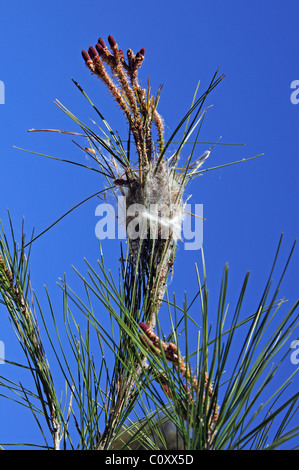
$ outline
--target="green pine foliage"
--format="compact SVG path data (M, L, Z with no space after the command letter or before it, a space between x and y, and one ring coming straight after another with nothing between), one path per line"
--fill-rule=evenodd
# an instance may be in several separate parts
M167 279L172 273L184 208L184 191L193 180L205 172L216 168L202 168L214 147L198 158L196 146L206 113L206 99L224 77L215 72L207 89L198 97L198 86L190 108L166 142L163 121L157 110L161 89L153 97L149 84L143 89L138 79L138 71L144 59L144 48L135 54L129 48L126 60L113 37L108 36L110 50L102 39L82 54L88 69L104 83L127 120L128 141L122 141L80 85L74 81L76 87L88 101L100 122L99 135L57 100L57 105L78 128L78 132L54 131L78 136L83 139L82 149L92 158L93 167L46 155L42 155L101 173L104 188L87 199L107 191L125 196L127 207L135 203L142 204L147 215L151 203L158 203L160 212L155 222L156 238L151 237L149 227L145 223L145 237L134 239L129 229L131 218L126 218L127 240L120 252L121 268L117 279L106 265L101 246L96 266L86 260L86 273L76 272L84 294L75 292L65 277L59 283L64 313L56 313L47 289L48 305L41 305L30 281L30 253L38 236L17 242L10 219L10 236L1 224L0 245L0 275L1 315L8 314L24 356L23 365L5 360L16 373L20 369L31 378L31 388L6 377L0 377L1 400L13 399L16 406L26 406L40 431L43 442L35 445L48 449L99 450L142 449L229 450L291 448L298 447L298 393L290 396L287 390L297 371L274 388L280 369L289 356L288 341L298 325L298 300L290 309L280 296L279 289L294 250L294 244L276 286L272 286L282 241L281 237L262 296L256 298L256 308L248 314L245 303L249 274L245 275L240 292L235 291L235 299L228 299L228 265L224 267L218 298L218 312L211 312L204 253L201 248L201 266L195 264L194 275L197 281L197 293L190 298L186 292L182 306L168 292ZM168 152L176 137L180 140L173 155L167 159ZM160 322L162 309L168 316L168 326ZM187 143L192 145L188 157L182 156ZM167 237L162 237L162 230L167 225ZM229 305L232 300L237 303L234 311ZM197 335L197 345L190 344L192 339ZM78 204L55 222L77 208ZM231 354L237 344L238 354Z

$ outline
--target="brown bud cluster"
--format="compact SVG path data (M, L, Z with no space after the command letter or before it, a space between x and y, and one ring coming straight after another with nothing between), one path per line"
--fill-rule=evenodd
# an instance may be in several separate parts
M191 383L193 392L198 392L199 388L198 379L192 376L191 372L181 356L176 345L172 343L167 343L163 341L144 323L138 323L144 334L140 336L144 342L157 356L161 356L161 347L163 350L166 358L169 362L173 363L180 373L186 380L187 382ZM183 400L182 398L182 403L186 409L190 403L194 401L194 398L190 389L186 384L182 384L186 392ZM156 380L161 386L167 396L171 398L171 392L165 377L159 375ZM204 387L209 398L213 396L213 387L209 380L209 376L207 372L205 372L204 381ZM218 419L219 413L219 407L216 405L214 409L211 422L211 426L214 427ZM185 411L184 413L184 419L186 419Z
M146 161L152 154L152 143L150 138L151 132L150 128L152 121L157 128L161 145L163 141L163 129L158 126L157 110L150 108L146 100L146 92L142 88L138 82L138 70L144 59L145 49L141 48L139 52L135 55L130 48L127 53L127 62L125 59L123 50L119 48L117 43L113 36L109 34L108 39L109 49L101 36L95 46L90 46L88 51L82 50L82 56L86 65L92 73L96 75L102 80L109 90L112 95L123 111L129 123L135 142L136 147L140 160ZM106 65L110 68L111 74L108 73L105 67ZM146 115L148 115L148 119L144 120ZM147 126L143 125L146 120Z
M159 356L161 353L161 346L163 350L166 358L166 359L176 365L179 366L181 371L185 371L186 367L181 356L179 354L178 349L176 345L172 343L168 343L161 341L159 337L149 328L149 326L144 323L140 323L139 325L145 334L147 338L151 341L152 345L159 351Z
M108 38L108 42L111 49L112 53L110 52L102 38L99 38L95 48L91 46L87 52L83 50L82 52L82 56L85 62L93 61L96 55L100 55L101 59L113 68L120 62L132 80L135 80L137 77L137 70L141 65L144 59L145 49L141 48L139 52L135 55L131 49L128 50L127 53L128 62L126 64L123 51L119 49L117 44L113 36L109 34ZM89 64L86 65L90 68Z

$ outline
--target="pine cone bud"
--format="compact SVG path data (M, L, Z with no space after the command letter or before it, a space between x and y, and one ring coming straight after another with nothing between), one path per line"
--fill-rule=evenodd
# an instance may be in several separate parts
M104 49L102 45L99 43L97 43L96 46L95 45L97 52L98 50L99 55L102 55L103 53L103 49Z
M109 35L108 37L108 41L111 47L112 48L116 46L116 42L114 38L112 37L114 36Z
M96 50L93 46L90 46L88 52L92 60L93 60L94 57L98 55L97 51Z
M90 60L91 60L91 59L88 53L84 50L83 49L81 53L84 60L86 62Z
M121 60L122 63L124 63L125 59L124 58L124 54L122 49L119 49L118 52L119 52L119 56Z
M140 328L145 332L149 330L148 324L147 326L146 324L142 322L140 323L139 324Z
M164 382L164 384L161 384L161 386L163 389L166 395L171 398L171 395L168 385L167 386Z
M103 39L101 37L100 39L99 37L98 42L103 48L106 48L106 45Z
M153 348L153 346L151 342L149 340L145 335L140 335L140 339L144 342L144 344L150 348Z

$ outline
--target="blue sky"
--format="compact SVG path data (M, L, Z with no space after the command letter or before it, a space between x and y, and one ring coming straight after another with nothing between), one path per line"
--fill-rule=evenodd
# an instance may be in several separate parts
M0 105L1 130L0 151L1 162L0 217L7 228L6 208L10 210L16 233L20 234L22 216L29 235L34 227L36 235L77 203L103 187L104 181L92 172L17 150L13 146L84 163L82 152L64 135L26 132L32 128L51 128L77 131L73 123L53 104L56 97L85 122L96 116L73 84L71 78L79 82L120 135L126 135L125 121L99 80L89 74L81 57L81 50L112 34L124 50L145 48L145 61L139 75L145 84L149 76L153 92L163 83L159 110L164 119L168 137L189 107L198 81L202 92L218 67L227 76L209 98L208 103L213 105L206 117L200 139L207 142L216 141L245 145L218 145L214 149L206 166L216 166L261 154L265 155L249 162L206 173L187 189L194 202L204 204L204 249L212 300L217 297L224 265L228 261L230 269L229 293L232 305L236 302L246 270L251 270L247 313L258 304L280 236L284 232L280 264L282 268L294 240L298 235L298 173L299 168L298 141L299 105L291 103L291 82L299 80L298 57L298 2L290 0L286 4L277 0L270 2L229 0L208 2L197 0L182 1L121 2L45 0L41 2L29 0L6 3L1 9L1 57L0 80L5 84L5 104ZM76 282L71 266L84 271L84 256L93 263L98 255L98 243L94 234L96 201L92 200L71 214L35 243L32 255L32 282L40 297L44 299L43 284L54 297L57 293L56 280L65 273L71 281ZM194 293L196 288L194 262L201 262L200 253L179 249L174 277L169 289L176 291L178 299L182 299L185 289ZM282 295L290 300L290 305L297 299L299 258L297 247L282 288ZM0 442L8 442L15 438L14 419L6 429L3 417L16 416L15 408L1 401ZM6 356L22 358L14 349L9 323L2 311L0 338L6 344ZM118 244L105 240L103 246L107 265L117 267ZM28 439L20 425L16 439ZM284 373L291 374L295 366L289 362ZM210 146L202 144L198 150L199 155Z

